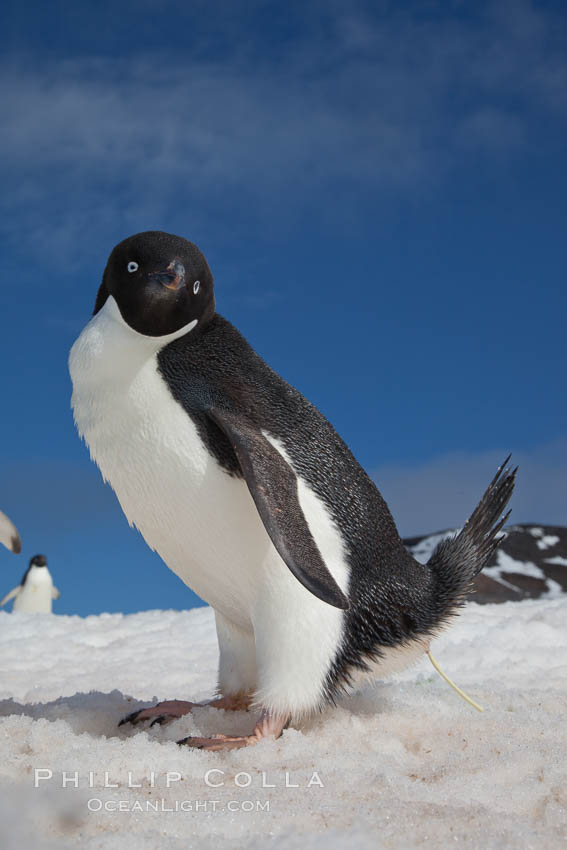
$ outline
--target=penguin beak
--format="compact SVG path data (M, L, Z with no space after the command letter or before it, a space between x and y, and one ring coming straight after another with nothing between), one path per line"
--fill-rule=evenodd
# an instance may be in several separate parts
M185 269L183 265L179 260L175 259L168 265L167 269L149 274L148 277L152 281L160 284L168 289L175 291L181 288L185 282Z

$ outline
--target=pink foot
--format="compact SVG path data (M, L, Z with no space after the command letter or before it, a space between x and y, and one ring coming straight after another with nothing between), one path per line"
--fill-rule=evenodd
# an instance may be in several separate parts
M219 734L209 738L189 736L176 742L181 745L192 746L190 747L212 751L235 749L253 745L259 741L254 735L244 736L231 736Z
M278 738L288 723L290 717L272 716L267 711L263 711L259 721L256 725L252 734L247 736L231 736L219 734L208 738L190 736L180 740L178 744L211 751L234 749L255 745L261 740L266 737Z
M150 727L156 724L163 725L188 713L195 707L210 707L227 710L247 710L251 701L250 695L240 694L226 697L220 697L200 703L176 700L164 701L148 708L135 711L125 717L119 722L119 726L129 723L134 725L147 720L151 720Z

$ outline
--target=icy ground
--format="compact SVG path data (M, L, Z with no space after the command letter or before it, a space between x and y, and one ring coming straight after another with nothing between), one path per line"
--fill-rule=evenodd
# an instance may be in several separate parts
M480 715L457 697L425 661L396 680L363 689L299 729L287 729L280 740L229 753L207 753L178 747L173 741L189 734L251 730L253 717L201 709L167 727L147 730L116 725L121 716L157 698L206 698L214 687L217 650L211 610L77 617L0 613L0 844L2 850L88 847L144 850L258 848L329 850L336 848L555 848L567 846L567 597L555 599L469 607L432 649L445 669L487 709Z

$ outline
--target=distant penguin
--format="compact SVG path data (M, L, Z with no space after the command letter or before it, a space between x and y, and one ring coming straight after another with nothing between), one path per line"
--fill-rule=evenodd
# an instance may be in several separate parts
M43 555L35 555L31 560L20 584L4 597L0 602L0 608L9 601L14 598L13 610L26 613L52 613L52 600L59 598L60 594L53 584L52 578L47 566L47 558Z
M0 542L14 553L18 555L21 551L21 541L17 530L9 518L5 514L0 511Z
M402 544L389 510L380 493L325 417L260 358L236 329L215 310L212 275L203 254L193 243L166 233L150 231L125 239L111 252L96 299L94 315L72 347L69 366L73 385L72 405L77 426L103 476L114 488L125 514L167 565L214 609L220 652L218 687L221 697L208 704L223 708L257 707L261 715L251 735L184 739L181 743L211 750L252 745L265 736L277 737L286 725L321 708L363 676L382 677L423 655L430 641L459 609L472 580L493 554L516 473L501 468L459 536L441 543L426 566L417 563ZM194 703L173 700L134 713L121 722L164 721L190 711Z

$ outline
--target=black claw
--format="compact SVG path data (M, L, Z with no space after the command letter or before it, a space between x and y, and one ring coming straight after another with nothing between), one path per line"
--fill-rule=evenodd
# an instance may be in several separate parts
M139 709L126 716L119 721L118 725L119 727L127 723L130 723L134 725L138 722L137 717L146 709Z
M192 745L190 741L194 740L193 736L189 736L184 738L177 741L178 746L179 745L190 745L194 746L194 748L198 749L202 749L202 745Z

